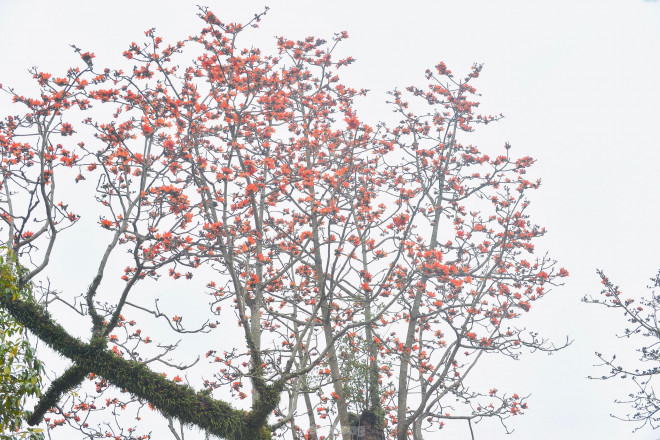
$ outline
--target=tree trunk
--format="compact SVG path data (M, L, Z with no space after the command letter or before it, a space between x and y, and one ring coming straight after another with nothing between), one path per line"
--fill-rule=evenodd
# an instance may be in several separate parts
M356 422L351 427L351 440L384 440L385 438L383 426L383 416L379 414L374 409L367 409L358 417Z

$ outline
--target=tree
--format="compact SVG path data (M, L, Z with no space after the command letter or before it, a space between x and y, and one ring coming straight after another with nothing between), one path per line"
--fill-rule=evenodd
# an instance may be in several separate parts
M40 438L41 429L28 428L23 430L23 422L28 416L25 407L26 399L40 396L41 374L43 366L35 356L34 350L23 335L23 327L11 318L4 310L0 309L0 356L2 360L2 369L0 373L0 438L7 438L3 433L8 432L12 433L12 438L33 439ZM0 256L0 281L2 285L3 294L18 298L30 298L31 294L28 286L21 290L17 290L17 268L9 257L7 262L4 257Z
M9 235L7 244L23 268L18 285L34 284L41 300L0 296L0 307L73 365L52 380L28 421L37 425L50 410L48 430L67 423L91 437L146 438L137 428L90 420L101 409L116 416L122 408L150 406L166 417L175 438L173 419L227 439L267 439L274 434L305 438L422 438L425 431L440 429L448 419L475 421L490 417L504 420L527 409L524 396L470 388L468 380L477 362L488 352L516 358L525 349L554 351L560 348L515 324L515 320L569 273L546 256L534 257L534 240L546 231L529 220L527 193L541 184L525 177L533 158L511 158L508 142L501 154L492 157L458 139L479 124L492 123L501 117L476 115L476 89L471 85L483 68L475 64L465 78L456 78L443 62L425 73L430 86L391 91L389 102L400 122L370 126L359 117L353 102L367 92L342 85L337 72L353 62L352 58L335 59L335 48L348 34L339 32L330 43L312 36L299 42L278 37L275 57L238 44L243 33L262 18L258 15L246 25L223 23L206 8L199 9L204 26L198 35L167 46L152 28L145 44L132 43L123 55L134 64L128 71L96 68L93 54L76 48L83 63L60 76L32 70L42 92L34 99L5 88L15 102L28 108L22 115L7 117L0 129L0 144L3 152L1 216ZM43 281L55 244L67 228L84 228L81 200L63 200L55 188L72 182L89 189L98 205L96 224L107 243L87 290L80 296L52 289ZM153 339L135 325L166 320L170 331L191 341L235 323L242 341L215 338L212 348L197 345L209 363L196 379L190 379L198 364L168 362L177 344L148 345ZM178 281L205 278L211 307L206 320L170 310L149 304L150 287L164 275ZM56 321L54 303L67 305L90 324L84 341ZM179 374L169 381L162 370L186 371L186 385ZM421 109L413 113L408 97Z
M654 289L660 288L660 272L650 280L652 284L648 287L651 292L650 298L642 297L637 301L623 295L618 286L614 285L601 269L597 271L603 285L600 297L585 296L582 301L593 304L597 304L623 312L629 324L620 336L622 338L644 341L637 350L640 354L640 364L632 367L626 367L616 360L616 355L607 355L597 352L596 355L602 363L598 366L606 368L610 371L599 377L592 377L592 379L606 380L617 377L630 380L634 385L634 391L629 394L628 398L617 402L629 406L634 412L623 417L613 416L623 420L637 422L639 425L636 430L648 425L655 429L659 426L660 416L660 399L656 396L653 385L653 381L660 372L658 365L660 358L660 327L658 323L658 314L660 310L660 296Z

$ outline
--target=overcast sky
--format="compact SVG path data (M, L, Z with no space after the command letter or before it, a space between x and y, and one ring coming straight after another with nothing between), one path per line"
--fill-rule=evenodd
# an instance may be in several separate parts
M659 439L660 431L643 430L632 435L633 425L610 418L610 413L625 414L626 408L616 406L612 401L632 390L628 381L594 382L584 377L605 372L594 367L594 351L628 353L631 366L636 360L631 342L616 340L615 335L626 323L618 314L579 302L583 296L601 289L594 269L601 268L632 297L639 295L660 266L660 194L658 188L660 157L660 2L635 0L563 1L444 1L270 1L271 9L259 28L244 37L268 52L275 49L273 35L301 38L308 35L327 37L345 29L351 37L339 50L342 55L355 57L357 62L345 70L344 81L353 86L371 89L370 96L359 105L360 116L367 122L391 117L384 104L386 90L424 82L423 71L443 60L454 72L464 73L474 61L486 64L476 86L483 95L484 112L505 114L505 120L479 129L479 145L484 152L497 151L506 140L512 144L514 154L538 158L532 174L543 179L542 189L531 196L533 220L550 230L536 249L546 250L572 273L564 285L536 304L526 322L558 341L568 335L574 342L571 347L552 356L533 354L517 362L500 362L486 358L480 370L485 382L531 394L528 414L510 421L515 432L507 437L498 424L485 422L475 426L476 439ZM0 0L0 83L25 91L32 87L27 70L35 65L44 71L59 73L79 63L69 44L96 53L96 66L113 65L132 41L142 42L144 30L153 27L169 42L184 38L199 28L195 2L151 0L97 2ZM206 2L222 20L244 22L263 9L266 1ZM439 433L437 438L468 439L464 424Z

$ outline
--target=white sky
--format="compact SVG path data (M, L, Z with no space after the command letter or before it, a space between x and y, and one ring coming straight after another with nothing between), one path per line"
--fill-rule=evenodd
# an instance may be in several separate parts
M531 155L539 160L532 173L543 180L543 188L532 196L533 220L547 227L550 233L536 248L547 251L572 273L564 285L536 304L529 318L530 326L558 340L567 335L576 341L571 347L550 357L536 353L518 362L494 362L480 366L485 382L532 395L528 414L512 420L513 435L506 436L497 424L485 422L476 426L476 439L621 439L656 440L660 434L647 429L632 435L633 425L611 419L609 413L625 414L626 408L614 405L614 397L624 398L631 387L627 381L593 382L584 377L604 373L591 365L596 362L593 351L627 353L631 365L637 360L630 342L615 340L615 333L626 324L621 315L579 302L583 295L600 291L596 268L601 268L632 297L643 292L648 279L660 268L660 193L658 187L660 156L660 2L639 0L501 1L388 1L274 1L259 30L251 31L242 40L274 52L274 35L300 38L309 35L328 37L345 29L351 37L339 51L358 60L343 73L346 84L371 89L370 97L358 106L364 120L385 119L390 115L384 105L386 89L424 83L423 71L443 60L455 73L463 73L474 62L485 62L485 70L475 85L483 94L484 112L505 113L505 120L479 129L479 145L485 153L510 141L517 155ZM195 2L153 0L96 2L90 1L0 0L0 83L27 91L31 86L27 69L33 65L56 74L79 62L68 45L73 44L96 53L96 66L112 66L132 41L142 42L145 29L153 27L168 41L184 38L198 29ZM245 22L264 7L265 1L206 1L222 20ZM465 424L440 432L436 438L468 439Z

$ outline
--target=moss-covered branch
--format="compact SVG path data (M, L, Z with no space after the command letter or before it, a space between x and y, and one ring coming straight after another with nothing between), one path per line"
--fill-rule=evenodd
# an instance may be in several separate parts
M231 440L263 440L271 438L270 432L266 427L267 419L278 403L282 386L279 382L267 388L255 405L254 411L250 413L234 409L227 403L213 399L206 395L197 393L190 387L177 384L152 371L142 364L119 357L99 344L88 344L72 336L61 326L54 322L48 312L34 302L25 300L13 294L12 286L1 285L0 290L0 306L8 311L12 316L53 349L72 360L76 366L74 370L67 371L57 386L69 384L82 371L93 372L119 388L125 389L133 395L150 403L166 416L177 418L183 423L195 425L212 434Z
M85 369L78 365L73 365L60 376L52 382L48 390L41 397L33 412L28 420L28 424L33 426L40 423L48 410L56 405L62 395L82 382L88 373Z

